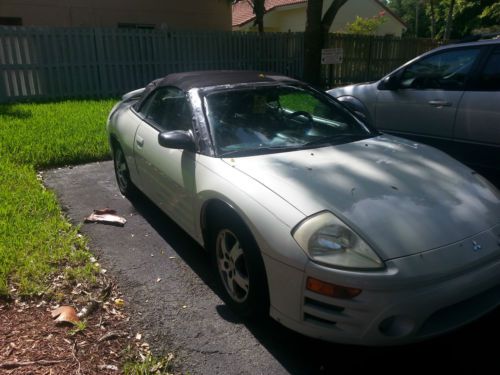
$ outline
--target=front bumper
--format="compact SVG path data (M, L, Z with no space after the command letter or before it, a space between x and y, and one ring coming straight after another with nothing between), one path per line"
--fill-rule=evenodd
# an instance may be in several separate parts
M305 271L293 269L283 270L281 274L287 275L289 289L285 291L281 288L279 297L271 300L271 316L286 326L305 335L333 342L366 345L393 345L419 341L454 329L476 319L500 305L500 225L475 236L445 247L419 254L386 261L387 268L382 272L365 273L334 270L309 261ZM354 299L338 299L325 296L306 290L306 279L310 276L334 284L358 288L364 291ZM299 285L292 285L289 280L296 279L301 280ZM270 277L270 284L276 278ZM479 243L480 249L474 248Z

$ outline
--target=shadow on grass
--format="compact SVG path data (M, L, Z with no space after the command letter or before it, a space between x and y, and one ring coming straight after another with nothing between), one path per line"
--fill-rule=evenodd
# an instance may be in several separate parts
M14 108L14 105L10 104L4 104L0 105L0 116L9 117L17 119L27 119L32 117L32 113L31 111Z

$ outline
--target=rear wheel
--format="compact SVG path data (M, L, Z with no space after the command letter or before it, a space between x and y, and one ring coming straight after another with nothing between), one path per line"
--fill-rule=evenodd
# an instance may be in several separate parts
M136 196L137 190L135 186L132 182L130 178L130 174L129 170L124 153L120 146L116 145L114 148L114 165L115 173L117 184L121 193L128 198L132 198Z
M244 317L258 316L268 313L269 303L267 280L263 261L259 250L253 238L248 230L239 219L219 221L214 227L212 244L213 259L219 281L224 291L227 304L235 311Z

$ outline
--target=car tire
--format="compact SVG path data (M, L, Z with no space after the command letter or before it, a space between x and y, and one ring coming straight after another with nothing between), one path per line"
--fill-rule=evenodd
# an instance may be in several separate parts
M231 309L243 318L252 318L264 316L269 313L269 295L265 268L259 248L250 232L239 218L233 214L228 215L224 212L225 219L217 221L212 227L211 253L217 279L227 304Z
M121 193L122 194L129 199L137 197L137 189L131 180L128 165L126 161L125 155L122 149L118 144L113 147L113 156L115 175L118 187Z

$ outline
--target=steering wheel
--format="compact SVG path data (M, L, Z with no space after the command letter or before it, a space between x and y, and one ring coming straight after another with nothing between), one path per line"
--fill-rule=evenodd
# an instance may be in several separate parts
M309 113L305 111L297 111L288 115L289 118L292 119L295 117L302 116L306 117L308 120L308 121L312 123L313 121L312 115Z
M308 122L307 122L309 126L308 127L305 131L305 133L308 133L312 128L314 124L314 122L313 118L311 114L305 111L297 111L288 115L289 120L290 119L294 119L296 117L302 116L306 118L307 118Z

